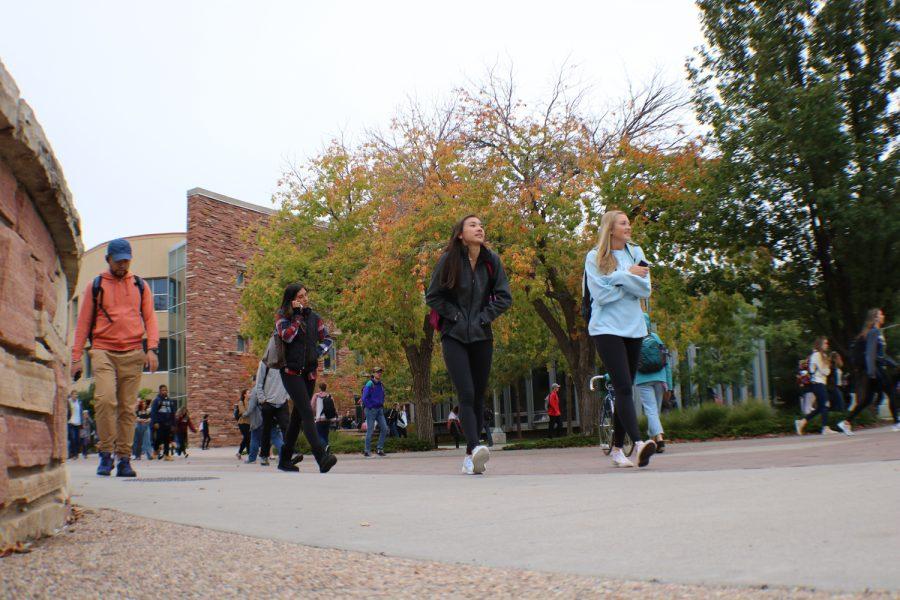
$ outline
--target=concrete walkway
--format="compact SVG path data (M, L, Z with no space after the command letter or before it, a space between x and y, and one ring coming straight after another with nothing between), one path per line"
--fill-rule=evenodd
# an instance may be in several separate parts
M900 434L883 428L859 432L854 438L814 436L672 445L645 470L614 470L597 449L494 451L486 477L460 476L461 451L390 455L386 458L343 456L331 474L319 475L308 457L297 475L255 465L239 464L231 449L193 451L188 460L135 462L140 480L103 479L94 476L95 460L70 462L71 489L74 503L185 524L308 545L439 561L573 573L623 579L707 584L808 586L832 591L900 590ZM153 481L171 477L212 478L192 481Z

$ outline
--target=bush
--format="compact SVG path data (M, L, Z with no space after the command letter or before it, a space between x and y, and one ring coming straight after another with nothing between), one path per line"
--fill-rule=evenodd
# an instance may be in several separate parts
M503 450L519 450L534 449L557 448L582 447L599 445L599 436L572 435L563 437L551 438L541 438L537 439L520 441L505 445Z
M339 431L330 433L329 444L332 452L336 454L345 454L362 453L364 449L364 438L356 435L349 435ZM431 444L414 436L410 436L406 438L386 438L385 451L389 453L400 452L428 451L434 449ZM297 451L304 454L311 454L311 449L305 437L301 435L296 445Z

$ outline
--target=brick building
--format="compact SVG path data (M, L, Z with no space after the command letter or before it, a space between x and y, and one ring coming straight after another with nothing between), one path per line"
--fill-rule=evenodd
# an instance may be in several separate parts
M247 265L255 249L245 241L245 232L266 222L274 210L195 187L187 192L187 241L169 251L170 296L169 301L169 386L171 395L187 404L196 423L203 413L208 413L213 444L219 446L239 443L240 435L233 417L233 410L242 389L249 387L250 378L258 363L258 354L241 335L241 309L240 300ZM339 373L338 364L345 364L354 372L358 370L351 354L340 342L340 332L334 332L335 346L324 362L322 380L328 382L340 410L352 407L354 390L361 385L359 376Z
M61 169L30 107L20 97L15 82L0 62L0 547L29 538L48 534L64 524L67 515L66 428L69 356L66 343L69 325L67 303L74 289L82 247L79 219Z

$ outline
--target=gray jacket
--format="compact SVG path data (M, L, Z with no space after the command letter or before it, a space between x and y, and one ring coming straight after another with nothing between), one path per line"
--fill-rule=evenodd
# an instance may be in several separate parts
M258 395L257 403L262 404L267 403L273 406L278 407L282 406L288 400L289 396L282 383L280 372L266 366L264 362L260 361L257 372L255 389Z
M467 255L462 257L456 287L452 290L442 287L440 283L441 276L448 254L442 255L436 266L426 293L426 303L442 317L441 330L442 337L447 336L466 344L474 342L492 339L491 322L511 306L512 299L508 280L498 255L482 247L474 272L470 265ZM494 289L488 289L492 280Z

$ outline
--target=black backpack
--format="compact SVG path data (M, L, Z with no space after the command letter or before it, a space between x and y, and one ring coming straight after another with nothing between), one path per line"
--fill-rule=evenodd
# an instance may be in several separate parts
M850 351L849 361L852 368L856 370L866 370L866 351L867 341L865 337L861 336L858 336L851 341L849 349Z
M338 415L332 396L329 394L322 397L323 409L322 413L325 418L329 419L335 419Z
M101 284L103 276L99 275L93 280L92 287L92 296L94 309L91 320L90 328L88 334L88 340L92 342L94 329L96 324L97 313L100 309L112 324L112 319L102 304L103 289ZM138 276L134 275L134 282L139 291L140 297L139 315L143 304L143 298L145 285L143 280Z

